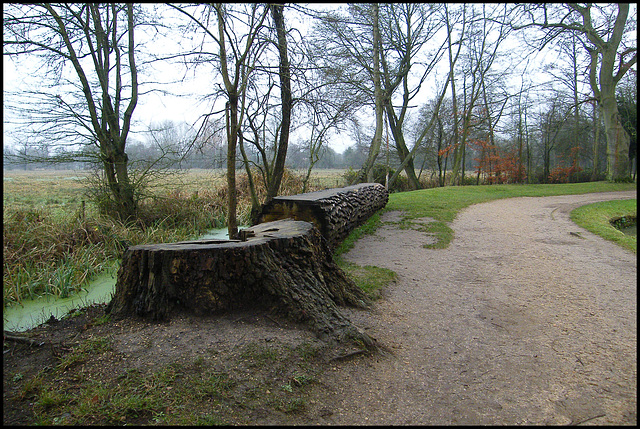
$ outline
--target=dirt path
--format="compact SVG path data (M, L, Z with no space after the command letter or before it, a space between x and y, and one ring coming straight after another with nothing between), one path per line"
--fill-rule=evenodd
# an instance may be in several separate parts
M636 198L636 191L539 198L516 198L475 205L463 210L452 224L456 236L447 250L431 250L421 247L431 238L413 230L399 230L388 222L372 236L361 239L345 257L354 263L390 268L398 273L397 283L389 287L372 312L348 311L349 318L393 351L376 359L366 358L338 363L324 375L308 411L318 424L636 424L637 366L637 261L635 255L580 228L568 219L571 210L581 205L612 199ZM402 213L390 212L383 217L384 222L398 221Z

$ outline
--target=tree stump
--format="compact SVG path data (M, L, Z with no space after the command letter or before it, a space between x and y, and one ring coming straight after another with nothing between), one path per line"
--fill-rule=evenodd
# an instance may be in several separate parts
M388 192L385 187L377 183L365 183L356 185L289 196L278 196L263 206L259 219L259 223L289 218L313 223L327 241L329 248L333 250L347 237L352 230L361 225L370 217L385 206L388 200Z
M359 330L339 311L338 306L365 307L367 299L362 290L354 284L334 262L330 251L320 233L312 224L304 221L283 220L259 224L243 231L244 240L203 240L163 244L132 246L125 252L118 275L115 293L106 310L116 318L136 315L165 321L177 307L202 315L212 314L254 306L283 312L293 320L307 323L322 339L340 341L351 340L369 347L374 347L374 340Z

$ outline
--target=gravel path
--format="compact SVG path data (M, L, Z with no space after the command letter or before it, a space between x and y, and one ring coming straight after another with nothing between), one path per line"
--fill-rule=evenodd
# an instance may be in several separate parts
M321 424L636 424L637 370L637 256L571 223L568 213L576 207L602 200L636 198L636 191L538 198L515 198L474 205L460 212L452 226L456 236L447 250L430 250L421 246L432 239L423 232L396 229L393 224L403 213L387 212L376 234L359 240L345 258L360 265L376 265L397 271L399 281L387 288L383 299L377 302L372 312L345 310L348 317L392 351L375 359L360 358L338 363L323 376L316 400L309 405Z

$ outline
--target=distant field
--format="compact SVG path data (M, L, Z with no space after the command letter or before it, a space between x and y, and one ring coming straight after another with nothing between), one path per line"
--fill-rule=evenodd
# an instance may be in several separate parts
M9 210L28 209L43 209L50 210L55 214L66 214L73 213L80 209L84 194L84 189L87 183L88 172L79 170L37 170L33 171L11 170L5 170L3 176L3 211ZM157 179L153 184L155 191L159 188L163 191L177 191L191 193L209 190L225 183L225 170L219 169L206 170L202 169L180 170L173 175ZM327 188L344 186L343 175L346 170L338 169L320 169L312 171L311 180L315 185ZM301 175L307 172L302 170L292 170L296 174Z
M9 209L15 210L20 209L46 209L56 212L74 211L79 209L83 195L83 181L87 176L87 172L66 170L62 171L22 171L12 170L3 172L3 208L5 212Z

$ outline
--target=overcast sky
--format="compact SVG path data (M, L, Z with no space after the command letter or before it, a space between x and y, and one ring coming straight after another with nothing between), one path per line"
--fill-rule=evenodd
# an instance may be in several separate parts
M196 123L201 115L209 112L213 106L199 100L200 96L212 92L211 87L216 78L212 78L211 73L199 68L196 75L192 73L180 83L166 88L172 92L185 95L181 97L156 93L148 94L140 97L133 117L137 124L132 130L131 138L146 142L146 138L141 132L151 123L157 123L167 120L178 122L183 121L190 125ZM3 90L14 91L33 85L38 85L39 71L33 63L23 58L19 59L19 66L7 56L3 56ZM539 84L549 80L549 76L539 72L545 61L556 61L558 56L541 53L531 58L528 68L533 72L526 77ZM168 63L159 63L153 66L157 69L153 77L164 81L181 80L184 72L182 68ZM416 100L416 104L421 104L428 100L433 99L441 86L432 79L426 82L420 96ZM346 134L332 138L330 142L331 148L341 153L348 145L354 144ZM180 37L173 39L152 40L156 45L148 47L158 50L172 50ZM287 26L294 26L303 32L308 28L310 17L304 17L305 23L295 21L291 13L287 18ZM506 46L506 51L519 49L519 39L514 36ZM446 55L441 62L443 66L436 76L441 84L444 78L447 60ZM521 79L518 72L514 74L509 83L515 87L519 87ZM4 132L12 128L7 123L7 113L3 107ZM5 135L5 144L12 141ZM314 8L327 6L313 4ZM519 62L520 68L524 66L525 62ZM295 136L292 136L292 143L296 142ZM371 114L364 120L371 120ZM518 63L523 57L516 58Z
M179 96L154 92L139 97L133 116L133 123L130 138L142 141L147 141L143 132L152 123L158 123L168 120L176 122L182 121L193 127L198 122L202 115L208 113L214 108L211 101L201 101L202 97L213 92L212 85L219 80L217 76L213 76L203 68L188 72L186 76L184 68L165 62L153 64L154 74L145 78L166 82L181 81L174 84L161 86L166 90ZM19 92L30 87L38 87L40 75L37 64L23 55L19 58L3 56L3 91ZM179 38L177 34L174 38L151 40L147 48L157 53L164 52L175 52L178 48ZM4 144L12 144L14 140L6 133L15 127L11 123L11 115L3 107L3 118ZM304 33L308 27L310 18L306 17L301 21L292 22L293 15L289 13L287 26L295 25L298 30ZM184 21L186 17L166 6L163 10L163 19L169 19L173 16L177 16ZM343 143L346 138L338 139L330 146L341 153L351 142ZM315 8L332 8L340 5L315 4ZM137 35L139 41L143 36L140 31ZM141 75L141 81L146 77Z
M163 81L181 80L181 83L165 86L168 91L183 95L181 97L158 93L152 93L140 96L134 114L131 138L146 142L146 137L142 132L152 123L158 123L168 120L176 122L184 121L192 127L202 115L210 112L213 107L210 102L204 102L200 100L202 96L212 92L211 87L217 79L204 69L198 69L196 73L190 72L183 80L184 68L168 63L155 63L153 67L156 71L151 78ZM14 91L38 85L40 75L35 64L24 57L17 59L3 56L3 90ZM446 57L441 60L441 66L438 72L426 82L416 102L420 104L435 97L441 90L441 85L448 70ZM176 43L180 37L166 39L152 40L147 49L166 52L177 48ZM340 153L354 142L344 133L330 139L330 147ZM308 28L311 18L304 16L304 22L294 20L293 13L287 16L287 26L296 28L304 33ZM363 117L364 123L373 122L371 113ZM513 85L520 86L520 77L514 77ZM534 68L540 61L534 58L530 68ZM168 17L172 12L169 8L162 17ZM13 127L9 124L5 124L5 131ZM315 5L311 7L318 8L328 5ZM11 138L5 137L5 142L11 142ZM177 15L184 20L184 16L173 11ZM3 114L6 123L6 112L3 108ZM428 44L432 47L436 45L436 42ZM294 134L292 142L297 142ZM139 40L143 34L138 33Z

